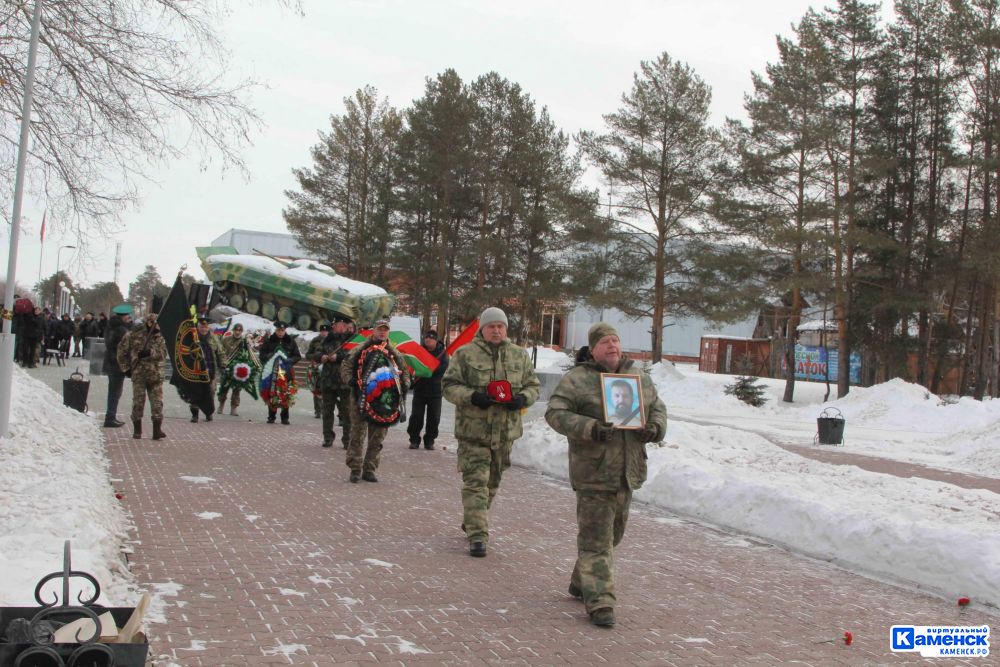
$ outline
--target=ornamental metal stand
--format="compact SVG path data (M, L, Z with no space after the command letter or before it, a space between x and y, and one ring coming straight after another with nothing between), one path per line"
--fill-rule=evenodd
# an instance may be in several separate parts
M43 577L36 586L34 596L40 607L0 607L0 667L143 667L148 653L148 643L144 635L124 638L125 643L103 643L98 641L101 634L100 615L110 612L117 628L125 627L135 611L133 607L106 607L94 604L100 595L100 585L91 574L71 569L70 543L67 539L64 545L64 560L62 572L53 572ZM74 643L56 643L53 633L56 623L65 624L80 619L89 619L92 623L92 635L81 629L76 634ZM92 595L84 600L85 587L77 596L78 605L70 605L70 582L72 578L84 579L93 589ZM53 591L54 598L47 603L43 597L43 590L47 583L62 578L62 597Z

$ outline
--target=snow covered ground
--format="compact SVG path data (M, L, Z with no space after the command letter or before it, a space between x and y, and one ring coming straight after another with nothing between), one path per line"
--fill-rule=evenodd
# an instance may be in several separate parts
M98 420L63 406L61 397L40 381L15 366L12 386L11 435L0 439L0 606L35 606L34 589L39 580L48 573L62 572L64 540L71 540L72 569L93 574L102 588L101 604L122 605L135 602L136 595L120 549L126 541L129 522L109 477L109 465ZM59 586L59 581L46 589L49 601ZM83 589L74 586L72 597Z
M1000 495L988 491L965 489L949 484L870 472L854 466L821 463L782 449L776 442L810 445L816 429L816 418L825 407L838 407L847 421L845 450L1000 478L1000 401L946 403L919 387L898 380L868 389L854 388L846 398L820 405L826 386L799 382L794 406L780 403L783 381L764 380L770 400L763 408L753 408L722 392L734 377L699 373L694 366L657 365L652 376L668 408L670 422L663 446L649 448L649 479L636 498L677 513L753 535L800 552L895 581L909 582L950 597L965 596L1000 607ZM513 461L567 479L567 443L539 419L526 426L525 436L515 447Z
M733 377L698 373L694 367L663 364L652 375L668 407L670 422L664 446L649 449L650 476L637 498L676 513L743 532L849 568L924 587L950 598L969 596L978 602L1000 607L1000 495L921 479L908 479L810 460L781 448L776 442L811 446L817 415L828 405L840 408L847 420L845 451L879 456L1000 478L1000 401L947 403L910 384L896 381L868 389L855 388L847 398L822 405L824 385L798 383L795 405L780 404L782 381L764 380L770 400L763 408L754 409L721 392ZM106 603L133 604L137 596L119 551L127 539L128 519L114 495L98 420L63 407L61 397L20 369L14 369L12 436L0 439L0 605L31 604L34 585L44 575L61 569L63 539L73 540L73 568L90 572L100 580ZM566 479L566 440L552 432L542 419L534 419L515 448L514 461ZM567 355L539 347L538 368L567 366Z

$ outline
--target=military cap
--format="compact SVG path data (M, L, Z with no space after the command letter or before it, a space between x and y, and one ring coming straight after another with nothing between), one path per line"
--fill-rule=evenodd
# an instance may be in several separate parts
M111 310L112 313L122 315L133 315L133 308L131 304L125 303L114 306Z
M383 327L390 328L390 323L388 319L383 319L377 320L374 326L375 329Z
M437 331L433 329L428 329L430 330L425 331L423 335L423 339L431 339L438 340L438 335Z
M321 324L318 330L322 332L323 331L330 331L331 329L330 325L328 324Z
M602 338L611 335L617 336L618 334L617 330L610 324L604 322L600 322L593 325L588 332L588 342L591 349L592 350Z
M197 320L198 325L199 324L209 324L211 323L208 317L204 316L199 316Z
M283 322L279 320L276 320L273 324L274 328L279 329L286 329L287 325Z
M340 315L336 315L338 316L335 316L333 322L348 323L352 323L352 319L348 317Z

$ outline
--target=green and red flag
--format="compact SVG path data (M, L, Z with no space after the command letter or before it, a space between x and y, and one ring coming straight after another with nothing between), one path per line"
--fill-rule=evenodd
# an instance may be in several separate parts
M400 331L390 331L388 339L401 355L415 377L430 377L439 365L439 361L418 342L414 340L405 333ZM342 346L344 350L349 350L366 341L373 331L369 329L363 329L353 338Z

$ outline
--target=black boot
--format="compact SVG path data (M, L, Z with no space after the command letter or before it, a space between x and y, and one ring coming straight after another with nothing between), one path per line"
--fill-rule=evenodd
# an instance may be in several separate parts
M362 473L361 479L365 481L374 483L378 482L378 479L373 471L366 471Z
M420 442L419 440L417 441L411 441L409 447L411 449L419 449L420 447Z
M470 545L469 552L471 556L476 557L485 557L487 552L486 550L486 546L484 542L472 542Z
M162 430L162 419L157 420L153 420L153 431L152 440L158 440L166 438L166 434Z
M193 423L197 423L199 419L198 416L198 409L192 407L191 410L191 420L189 420Z
M281 411L281 425L289 425L290 423L289 416L289 412L288 408L283 408Z
M141 439L142 435L142 428L141 424L142 424L141 420L133 420L133 439Z
M268 413L267 422L269 424L274 424L276 420L276 412L270 412Z

